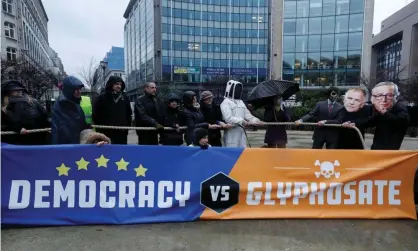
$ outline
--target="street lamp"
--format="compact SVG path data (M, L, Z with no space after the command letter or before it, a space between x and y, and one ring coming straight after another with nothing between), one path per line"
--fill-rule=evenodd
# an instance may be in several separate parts
M104 86L106 85L105 80L105 69L107 68L108 64L108 62L104 61L100 61L100 67L101 67L103 71L102 72L103 76L102 74L103 78L103 86Z

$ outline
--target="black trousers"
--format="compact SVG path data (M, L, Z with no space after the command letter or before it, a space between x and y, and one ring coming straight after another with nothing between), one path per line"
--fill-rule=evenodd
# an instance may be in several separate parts
M337 128L316 128L314 132L313 139L313 144L312 149L322 149L325 144L326 148L327 149L338 149L339 136L339 132Z

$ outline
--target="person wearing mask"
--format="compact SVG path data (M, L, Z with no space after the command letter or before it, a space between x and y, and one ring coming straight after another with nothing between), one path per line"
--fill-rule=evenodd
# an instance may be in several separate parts
M281 97L278 96L273 99L271 105L265 107L264 118L264 122L286 122L290 121L290 118L286 112L285 112ZM276 126L268 126L266 131L265 138L265 142L268 148L286 148L287 140L287 134L285 126Z
M138 141L138 145L158 145L158 133L165 128L160 124L161 116L161 110L160 112L161 105L159 101L156 96L157 91L155 82L147 82L144 86L144 94L136 99L134 110L135 116L135 123L136 127L153 127L157 129L152 131L137 131Z
M121 77L114 76L110 76L105 87L105 92L99 95L93 107L93 113L92 115L94 124L98 125L115 126L131 126L132 116L132 111L129 99L124 92L125 88L125 84ZM113 144L122 144L126 145L128 140L128 130L96 129L96 131L101 133L110 138Z
M29 133L26 131L36 129L49 128L50 126L48 115L45 109L37 100L30 97L27 90L21 82L14 80L3 82L2 87L2 130L12 130L20 135L12 135L2 136L2 141L10 144L25 145L44 145L49 144L49 132Z
M369 116L371 111L369 106L364 106L365 104L366 93L363 89L359 88L352 88L347 91L344 96L344 104L342 120L344 127L351 127L351 124L357 121L367 119ZM365 127L361 127L357 129L359 129L362 135L362 140L356 131L352 129L342 128L339 130L338 145L338 149L364 149L362 142L365 136Z
M401 146L409 124L409 114L406 107L397 102L400 95L399 89L397 85L391 82L381 82L372 89L372 96L371 98L373 106L372 115L366 119L356 121L351 125L358 127L375 127L375 130L373 139L373 143L371 147L372 150L399 150Z
M193 140L192 144L188 145L191 147L199 147L202 149L206 149L211 146L209 143L208 132L209 131L203 128L196 128L193 133Z
M318 120L317 125L319 126L314 129L313 140L313 149L322 149L325 143L327 149L338 149L338 138L339 132L338 128L326 127L322 125L329 124L342 124L342 115L341 110L343 107L341 104L337 103L338 95L338 90L332 87L329 91L329 97L327 100L321 101L317 103L314 109L300 119L294 122L297 126L304 122L308 122L314 120L314 119Z
M80 105L81 99L81 90L85 85L77 78L73 76L64 77L62 84L62 92L54 104L52 111L52 124L51 128L52 144L80 144L80 133L85 129L90 129L86 122L84 113Z
M228 129L233 126L225 123L222 119L222 114L219 106L213 104L213 94L209 91L202 91L200 99L200 108L206 122L210 124L215 124L221 126L217 129L209 129L209 144L212 146L222 147L221 137L222 137L220 128L224 129Z
M197 101L196 93L192 91L187 91L183 94L184 116L185 124L187 127L185 135L185 140L188 146L193 143L193 133L196 128L215 129L221 128L220 126L215 124L210 124L204 121L204 117L200 110L200 105Z
M180 97L174 93L170 93L167 97L165 106L163 110L164 114L162 115L162 119L161 124L165 127L171 127L177 130L166 130L161 133L160 138L160 142L162 145L166 145L179 146L183 144L183 130L178 128L184 125L181 120L180 112L179 107L180 109Z
M245 126L263 125L264 123L254 116L249 111L242 100L241 100L243 89L242 83L237 81L231 80L227 82L227 84L224 99L220 106L223 119L226 123L233 125L231 128L225 130L224 135L224 143L226 147L247 147L247 139L246 135Z

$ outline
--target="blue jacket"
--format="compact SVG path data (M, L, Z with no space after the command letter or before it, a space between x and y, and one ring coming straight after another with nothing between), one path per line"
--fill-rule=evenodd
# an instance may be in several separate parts
M73 96L75 89L84 87L81 81L74 77L71 76L64 78L62 94L58 98L55 103L52 110L52 124L51 128L52 144L80 144L80 134L82 130L89 128L85 121L85 116L83 111L80 106L81 98L76 98Z

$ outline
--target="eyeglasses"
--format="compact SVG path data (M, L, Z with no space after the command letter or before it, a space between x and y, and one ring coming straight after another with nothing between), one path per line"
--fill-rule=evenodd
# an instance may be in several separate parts
M395 95L391 93L387 94L383 94L373 95L371 96L377 100L392 99L396 96Z

